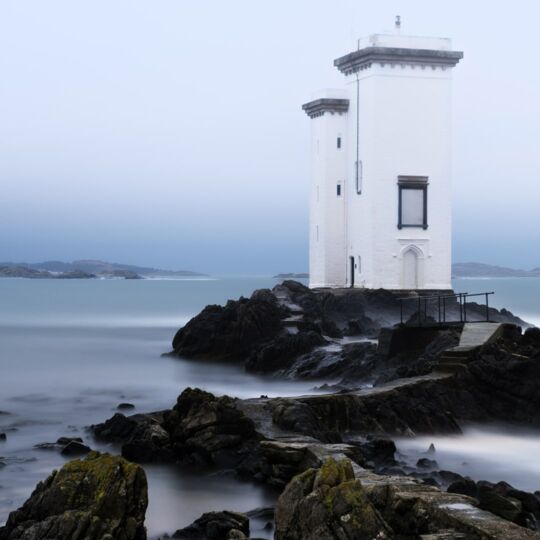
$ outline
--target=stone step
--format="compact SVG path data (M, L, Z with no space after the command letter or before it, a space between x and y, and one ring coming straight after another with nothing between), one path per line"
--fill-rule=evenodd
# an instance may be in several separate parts
M465 358L470 357L471 354L474 350L474 348L463 348L458 347L450 349L449 349L441 353L445 356L456 358Z
M450 530L442 531L437 533L421 535L420 538L422 540L461 540L461 539L465 540L470 537L464 533L460 533L452 529L448 529Z
M435 372L442 373L456 373L461 372L466 370L467 368L466 364L460 363L444 363L442 364L437 364L434 369Z
M467 364L471 361L469 357L456 357L448 355L445 352L443 355L438 358L437 364L453 364L458 363L463 364Z

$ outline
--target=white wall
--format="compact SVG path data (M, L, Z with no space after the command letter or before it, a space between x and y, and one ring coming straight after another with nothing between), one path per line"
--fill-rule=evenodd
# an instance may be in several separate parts
M374 61L368 68L344 77L345 95L336 93L324 97L346 97L350 100L348 114L325 114L312 120L313 181L311 199L310 254L310 287L341 287L351 285L350 256L355 260L354 287L401 289L416 281L419 289L451 289L451 283L451 124L451 67L390 64ZM419 176L428 178L427 197L427 230L420 227L398 229L398 176ZM396 35L374 35L359 41L360 46L382 46L450 50L450 40L441 38L425 38ZM356 184L356 150L362 165L362 192L358 195ZM342 198L336 197L336 184L343 181ZM342 151L336 150L336 138L339 134L342 138ZM415 279L411 281L412 262L417 262ZM411 249L414 257L405 255Z
M450 122L450 98L451 82L449 69L391 66L375 65L359 74L359 153L363 166L363 194L358 195L351 182L348 194L349 235L348 254L362 257L362 273L355 278L355 285L376 288L398 289L403 287L403 255L409 245L414 246L419 258L419 287L429 289L450 288L451 235ZM428 229L416 228L398 229L398 175L428 176ZM350 75L348 79L350 105L349 116L349 133L356 132L356 75ZM349 161L349 175L354 175L354 160ZM351 136L351 144L355 152L356 137Z
M313 168L310 207L310 287L341 287L345 285L346 269L343 262L346 256L345 231L345 202L347 151L346 142L348 137L347 130L347 114L326 112L321 116L311 119L312 127L311 131L312 163ZM337 195L337 183L341 183L341 196ZM337 137L341 137L341 149L337 148Z

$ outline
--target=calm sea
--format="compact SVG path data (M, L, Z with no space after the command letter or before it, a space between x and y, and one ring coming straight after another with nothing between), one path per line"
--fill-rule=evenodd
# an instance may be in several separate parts
M7 431L8 441L0 444L0 453L6 465L0 468L0 523L28 497L36 483L65 461L57 452L32 449L35 444L54 441L62 435L82 436L95 447L84 427L110 417L119 402L130 401L142 412L172 407L179 393L187 386L201 387L215 393L246 397L265 395L291 395L310 392L314 382L285 382L248 375L240 367L203 363L163 357L177 329L209 303L223 304L227 299L251 294L254 289L274 286L276 281L268 277L229 277L203 280L36 280L0 279L0 411L10 414L0 414L0 431ZM274 494L250 483L240 483L231 477L210 475L195 477L174 467L148 467L150 498L147 521L150 537L187 525L205 511L226 509L245 511L274 502ZM529 321L540 324L540 278L522 279L458 280L453 284L457 291L480 292L494 290L493 306L508 308ZM540 452L540 438L526 434L522 450L537 456ZM540 489L540 472L530 472L527 487L535 482ZM466 458L467 446L464 441L455 455ZM476 449L485 440L475 432ZM521 471L510 479L518 483L524 475ZM501 453L499 462L507 464L505 454ZM268 535L262 531L255 531L257 536ZM519 446L518 435L511 439Z

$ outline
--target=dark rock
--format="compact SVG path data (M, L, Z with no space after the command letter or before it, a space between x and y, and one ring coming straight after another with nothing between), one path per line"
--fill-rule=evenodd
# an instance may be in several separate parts
M251 459L246 459L237 469L240 475L254 478L282 490L289 481L296 475L310 468L315 468L321 465L320 459L310 451L307 445L291 445L277 441L261 441Z
M141 422L137 424L130 437L122 446L122 455L127 459L140 463L163 462L173 462L175 459L174 454L170 446L170 437L168 432L160 425L156 422L148 421L150 422Z
M421 458L417 461L416 465L418 468L427 469L434 469L438 467L438 463L434 460L433 460L426 458Z
M324 345L326 343L323 337L319 334L312 331L293 334L285 333L271 342L263 346L249 356L245 364L247 370L253 372L270 372L289 367L298 356L309 352L318 346Z
M251 519L258 519L271 521L274 519L275 511L274 507L260 507L246 512L246 516Z
M79 437L60 437L56 442L56 444L64 446L70 443L71 442L75 442L82 443L83 439Z
M61 449L61 446L56 443L39 443L33 446L34 449L43 450L57 450Z
M448 486L456 482L464 480L463 476L454 472L445 470L437 470L437 475L441 480L442 484Z
M377 469L394 466L396 462L394 457L397 450L395 444L392 440L379 438L370 438L365 442L357 443L365 460Z
M0 432L0 442L6 441L7 439L7 437L6 433Z
M477 488L476 483L471 479L466 477L455 481L451 483L448 487L447 491L451 493L456 493L472 497L476 497L477 492Z
M93 452L85 460L75 460L68 463L59 471L54 471L44 482L40 482L30 497L21 508L11 513L4 527L0 527L0 540L71 540L77 538L88 540L146 540L144 520L147 503L147 484L145 474L142 468L119 457Z
M504 518L510 521L517 522L518 519L522 511L522 503L518 500L513 500L507 497L502 496L496 492L492 484L485 482L478 482L477 487L477 497L481 508Z
M288 310L278 305L276 298L269 290L255 291L250 299L242 298L237 301L229 301L224 307L215 305L208 306L198 315L192 319L181 329L177 333L173 341L173 349L176 354L188 357L202 357L242 362L251 354L253 350L278 336L284 329L282 319L288 315Z
M67 456L77 456L84 455L90 452L91 448L87 446L80 442L75 441L71 441L61 450L61 454Z
M138 424L137 420L132 417L127 417L121 413L117 413L103 423L91 426L91 428L96 438L112 442L118 442L128 440Z
M119 404L118 403L117 408L119 410L131 410L135 408L135 405L131 403L124 402Z
M532 328L527 328L524 334L523 339L524 344L533 346L538 349L540 348L540 328L534 327L530 327Z
M137 414L127 417L120 413L116 413L104 423L91 426L97 439L115 442L122 442L122 455L129 460L141 463L162 462L172 462L176 459L170 446L170 436L162 424L166 413L161 411L149 414Z
M163 426L170 436L172 449L177 459L186 462L202 463L230 468L235 467L246 458L246 454L253 447L260 437L256 433L253 421L237 408L235 400L227 396L217 397L207 392L197 389L186 388L179 397L173 410L166 414Z
M249 518L244 514L227 511L205 513L192 524L185 528L176 531L172 536L172 538L184 540L239 540L247 538L249 534Z

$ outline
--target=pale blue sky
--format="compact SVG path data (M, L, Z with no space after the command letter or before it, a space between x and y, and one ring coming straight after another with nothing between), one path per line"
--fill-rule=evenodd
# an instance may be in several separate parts
M465 50L465 58L454 74L454 258L523 267L540 266L540 74L537 68L539 5L535 0L438 2L419 0L396 1L308 0L287 1L80 0L0 0L0 260L25 260L95 258L217 273L299 271L307 269L307 235L309 164L309 121L299 108L316 89L341 85L341 76L332 65L333 59L349 51L356 37L391 28L395 14L402 15L404 33L453 37L455 49Z

